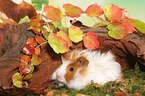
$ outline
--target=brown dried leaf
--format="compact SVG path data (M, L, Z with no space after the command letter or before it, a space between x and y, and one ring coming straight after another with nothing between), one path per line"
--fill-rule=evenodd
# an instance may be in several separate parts
M143 96L139 93L135 93L134 96Z
M36 11L31 4L27 3L23 0L24 1L20 4L16 4L10 0L0 0L0 5L1 3L0 10L0 11L4 13L10 18L17 22L20 22L18 21L27 15L30 17L28 18L32 18L32 17L37 15Z
M66 94L62 93L61 96L69 96Z
M51 90L45 95L48 96L53 96L53 95L56 90Z
M113 92L114 96L127 96L125 92L114 92L114 94Z
M77 96L88 96L83 94L77 93L79 94L74 95Z

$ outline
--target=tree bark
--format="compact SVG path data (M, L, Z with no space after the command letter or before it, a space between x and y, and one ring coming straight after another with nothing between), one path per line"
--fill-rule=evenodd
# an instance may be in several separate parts
M25 90L25 92L23 92L23 95L28 93L37 94L44 93L40 90L42 90L47 86L50 84L50 78L52 74L61 63L61 58L60 54L56 54L48 44L44 45L42 49L42 51L40 55L41 63L39 66L35 67L35 71L33 73L33 78L28 81L30 87L26 88L19 88L11 87L12 83L12 76L14 73L19 71L18 68L20 61L20 59L23 54L21 51L29 37L35 37L35 34L32 32L27 30L29 26L29 23L23 23L23 24L12 26L6 31L3 37L3 49L6 51L4 55L0 57L0 94L6 95L5 94L5 92L10 95L14 94L21 95L22 95L22 91ZM119 39L117 40L110 37L109 37L107 33L109 31L105 28L101 29L95 28L96 29L90 28L82 28L83 32L86 33L90 31L92 31L96 33L98 37L98 39L100 43L100 50L103 52L111 51L115 56L116 57L116 61L120 63L123 69L127 68L128 69L133 69L136 63L140 66L140 70L145 71L145 37L142 37L136 34L132 34L128 35L123 39ZM70 49L74 49L78 48L84 49L83 42L79 42L78 44L74 44L74 46Z

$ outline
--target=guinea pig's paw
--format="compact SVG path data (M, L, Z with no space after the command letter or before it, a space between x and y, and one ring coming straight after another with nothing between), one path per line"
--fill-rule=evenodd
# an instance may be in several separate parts
M58 85L59 87L63 87L65 85L63 83L59 83Z
M52 80L56 80L57 79L56 72L54 72L51 77Z

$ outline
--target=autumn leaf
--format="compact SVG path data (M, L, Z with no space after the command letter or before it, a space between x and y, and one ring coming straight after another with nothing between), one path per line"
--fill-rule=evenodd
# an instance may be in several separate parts
M56 90L49 90L49 92L47 92L46 96L54 96L54 92L56 92Z
M12 78L13 82L13 83L17 81L21 81L22 79L22 78L21 74L17 72L17 73L14 74Z
M31 61L31 65L39 65L41 61L40 60L40 59L37 54L33 54L32 57Z
M60 53L64 53L69 51L69 49L68 42L61 37L56 35L55 33L50 33L49 37L48 42L53 49L57 54Z
M80 8L71 4L67 3L69 4L64 4L63 7L65 9L65 13L68 17L72 17L72 18L76 17L76 18L81 16L81 15L84 11Z
M29 44L27 44L23 47L22 52L26 54L31 55L35 53L35 49L34 49L33 45Z
M46 28L45 27L42 31L43 35L44 36L47 41L48 39L49 33L48 32Z
M75 26L71 26L70 28L69 26L69 36L72 41L76 43L77 43L82 40L84 36L85 36L83 32L80 28Z
M51 20L57 22L61 21L61 15L63 14L60 9L56 8L52 6L48 6L48 5L44 7L44 10L46 14L46 17Z
M26 22L30 22L30 20L28 16L26 16L21 19L20 20L18 23L19 24Z
M32 73L28 74L22 79L27 80L28 80L32 78L32 74L30 74Z
M109 33L108 31L109 36L110 36L116 39L121 39L125 36L135 31L136 31L133 26L133 25L125 21L116 21L111 23L108 25Z
M45 22L43 19L43 14L41 14L39 13L38 15L33 17L33 19L36 19L42 26Z
M39 55L41 50L39 46L38 45L35 49L35 54L38 55Z
M23 55L21 58L21 62L25 62L29 63L31 60L31 58L27 55Z
M133 21L133 26L138 29L138 30L144 34L145 34L145 23L139 20L135 19L131 19L132 23Z
M83 94L77 93L79 94L74 95L77 96L88 96Z
M22 82L21 81L17 81L12 84L17 87L22 87Z
M111 22L109 22L105 20L100 17L97 17L97 20L101 23L107 25L110 23Z
M88 7L85 12L88 16L92 17L99 16L103 14L104 14L103 9L99 6L97 5L99 4L94 3L96 4L93 4L89 6Z
M124 10L126 11L123 11L123 17L128 18L126 19L130 18L128 11Z
M29 37L27 40L27 43L25 44L29 44L33 45L34 48L37 44L36 39L35 41L33 37Z
M60 36L61 37L68 42L68 45L69 47L73 45L72 42L67 34L63 31L59 31L57 34L57 36Z
M29 30L33 30L36 34L40 34L41 29L40 28L41 25L40 24L36 19L31 19L30 21L30 25L28 29Z
M36 41L40 44L44 43L45 40L44 39L42 36L35 36Z
M98 49L100 47L97 35L93 32L88 32L84 38L83 43L84 41L84 46L89 49L91 50Z
M121 20L122 14L122 13L124 9L119 8L118 6L115 6L112 4L108 5L106 5L104 9L104 13L109 20Z
M24 62L21 62L19 65L19 70L21 74L26 74L30 73L31 69L32 71L32 66Z

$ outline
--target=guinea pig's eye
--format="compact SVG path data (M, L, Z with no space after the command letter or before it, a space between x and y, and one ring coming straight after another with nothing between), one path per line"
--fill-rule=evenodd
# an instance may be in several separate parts
M69 71L73 71L74 69L72 66L69 70Z

